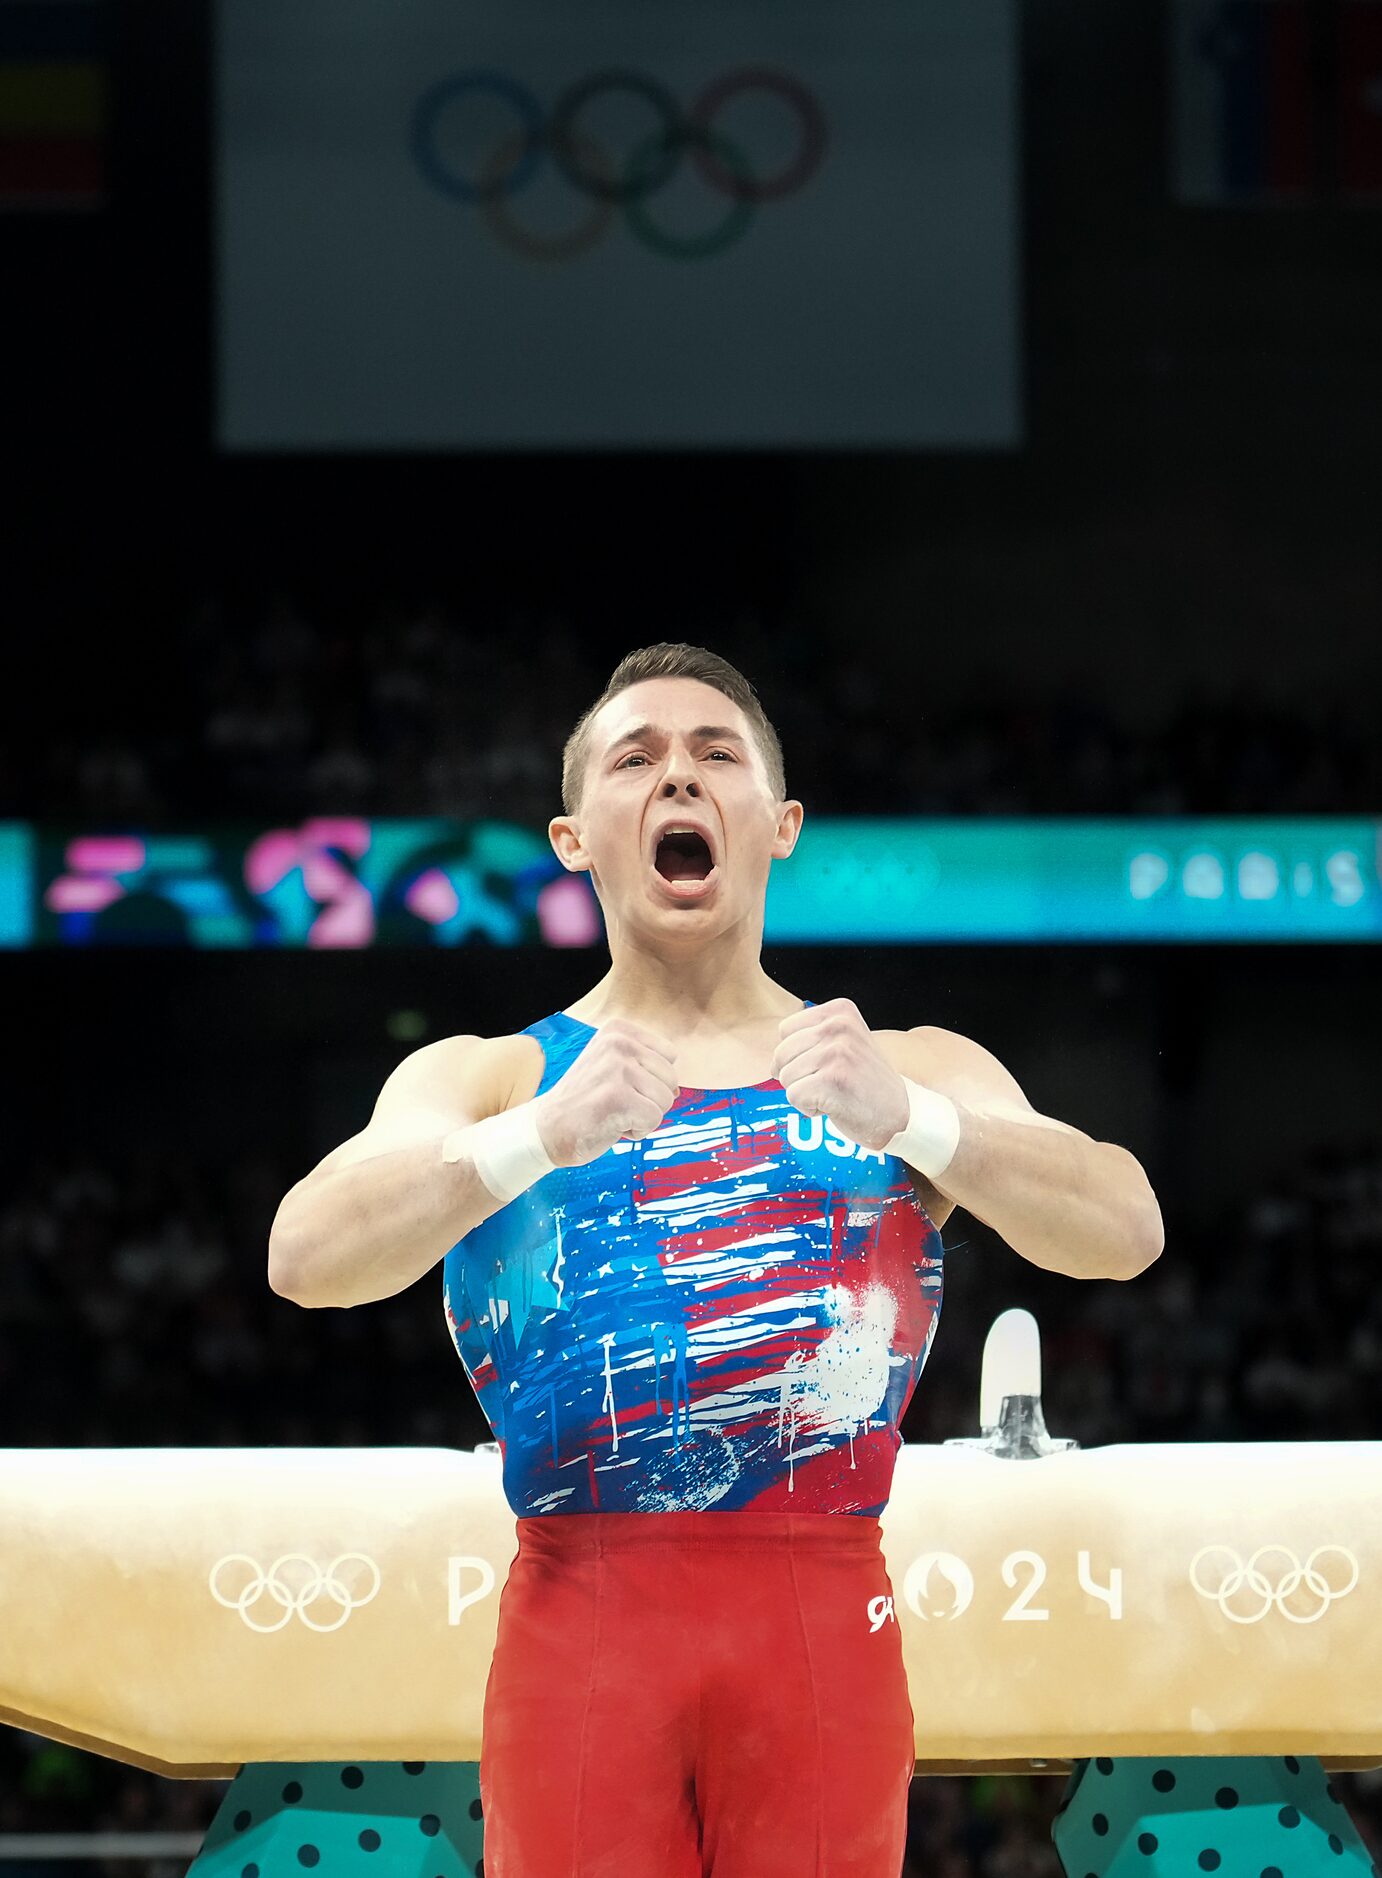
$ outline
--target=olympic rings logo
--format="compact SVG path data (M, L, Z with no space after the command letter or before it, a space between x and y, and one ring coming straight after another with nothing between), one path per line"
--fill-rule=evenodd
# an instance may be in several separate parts
M415 105L410 128L411 156L427 182L454 200L478 209L495 239L512 251L536 260L568 262L601 241L618 209L643 246L667 258L693 260L720 254L743 236L762 203L780 200L801 191L820 168L829 141L824 111L814 93L792 75L770 68L744 66L709 82L684 114L667 86L639 72L617 68L601 70L567 87L546 116L533 92L503 72L479 68L454 74L431 87ZM786 105L796 118L795 148L775 170L757 175L744 150L715 126L727 104L757 92ZM514 131L499 138L471 175L456 168L443 151L443 127L470 99L493 98L514 113ZM650 202L675 176L685 155L708 186L729 201L720 219L699 234L675 232L656 218ZM589 205L571 227L546 234L521 220L511 205L549 161ZM613 151L586 128L591 107L610 96L636 100L652 111L658 127L622 152Z
M1224 1617L1242 1625L1260 1621L1273 1604L1287 1620L1300 1624L1316 1622L1333 1601L1348 1594L1358 1582L1359 1568L1355 1555L1338 1545L1318 1546L1302 1567L1293 1551L1284 1545L1270 1544L1260 1547L1245 1564L1234 1549L1222 1543L1204 1547L1193 1559L1189 1569L1192 1585L1201 1596L1217 1602ZM1328 1552L1336 1553L1353 1568L1348 1582L1335 1589L1315 1567L1315 1561ZM1214 1587L1200 1583L1199 1563L1212 1552L1226 1553L1231 1563ZM1282 1573L1274 1589L1265 1573L1257 1569L1258 1561L1274 1551L1290 1561L1290 1568ZM1320 1600L1319 1607L1302 1616L1286 1608L1286 1601L1304 1583L1311 1596ZM1229 1601L1245 1587L1252 1596L1263 1600L1256 1609L1242 1611L1231 1608Z
M363 1554L342 1554L333 1559L325 1573L307 1554L285 1554L274 1561L266 1574L256 1560L247 1555L235 1554L220 1558L210 1574L209 1589L223 1607L236 1610L249 1628L264 1635L279 1631L296 1613L309 1629L319 1632L334 1632L344 1624L352 1610L368 1604L380 1590L381 1574L376 1563ZM351 1560L359 1561L373 1576L373 1586L361 1597L337 1577L338 1569ZM218 1584L224 1567L238 1563L248 1566L252 1575L237 1597L226 1596ZM282 1608L282 1615L272 1622L256 1621L249 1611L266 1596ZM332 1622L320 1622L308 1615L309 1607L324 1597L340 1608ZM307 1569L300 1583L295 1586L279 1578L281 1567L297 1563Z

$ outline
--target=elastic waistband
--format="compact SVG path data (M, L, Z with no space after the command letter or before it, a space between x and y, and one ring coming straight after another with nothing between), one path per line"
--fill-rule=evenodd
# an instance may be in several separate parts
M722 1511L677 1510L660 1513L564 1514L518 1517L516 1522L520 1551L557 1555L629 1550L662 1545L686 1549L732 1547L800 1548L815 1553L863 1558L875 1557L881 1552L881 1524L877 1516L849 1514L799 1514L734 1510Z

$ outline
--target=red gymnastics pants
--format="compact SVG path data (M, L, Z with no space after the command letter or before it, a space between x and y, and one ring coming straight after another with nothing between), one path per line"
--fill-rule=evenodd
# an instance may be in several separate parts
M908 1787L914 1769L913 1715L877 1518L857 1515L677 1511L658 1514L581 1514L518 1518L519 1549L501 1593L496 1644L484 1697L480 1773L485 1878L898 1878L904 1858Z

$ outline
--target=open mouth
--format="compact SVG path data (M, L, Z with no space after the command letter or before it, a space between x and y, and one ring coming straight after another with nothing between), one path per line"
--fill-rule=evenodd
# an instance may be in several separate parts
M654 861L654 871L678 898L696 898L707 892L719 876L706 840L698 834L679 833L663 836L658 845Z

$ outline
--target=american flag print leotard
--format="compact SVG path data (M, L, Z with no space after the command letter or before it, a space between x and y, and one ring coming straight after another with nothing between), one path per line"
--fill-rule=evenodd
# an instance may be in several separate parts
M943 1299L943 1245L900 1159L852 1143L824 1117L803 1116L773 1081L724 1090L681 1089L656 1132L635 1142L622 1140L586 1166L556 1168L472 1230L444 1256L443 1301L450 1334L502 1454L504 1494L515 1515L722 1510L880 1514L888 1502L902 1419L932 1346ZM526 1027L545 1052L540 1095L557 1081L596 1033L562 1011Z

